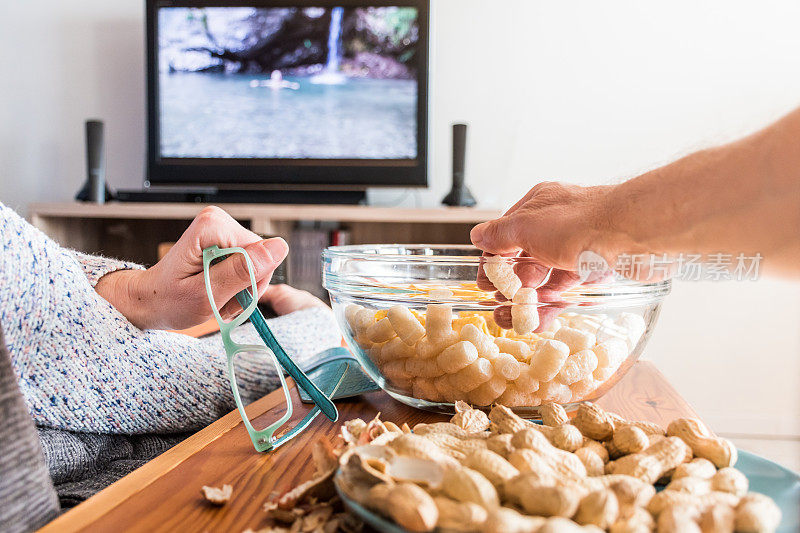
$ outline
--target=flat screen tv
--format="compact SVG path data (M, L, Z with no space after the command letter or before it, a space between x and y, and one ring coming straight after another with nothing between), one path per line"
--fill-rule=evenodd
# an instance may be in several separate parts
M334 3L302 0L287 2L279 0L216 1L147 0L148 144L147 185L205 186L223 189L362 188L369 186L427 186L427 106L429 5L427 0L338 0Z

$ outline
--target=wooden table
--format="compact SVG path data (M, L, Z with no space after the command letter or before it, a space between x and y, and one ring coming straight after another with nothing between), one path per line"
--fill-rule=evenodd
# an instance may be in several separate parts
M286 445L270 453L255 453L238 413L233 411L52 522L42 530L55 532L82 531L230 531L239 532L250 528L256 530L266 525L262 505L273 491L283 492L310 478L314 469L311 458L311 444L320 437L333 439L340 426L320 416L309 429ZM698 416L669 384L652 363L643 361L635 364L629 373L597 403L629 419L647 420L664 425L676 417ZM414 423L447 420L446 416L419 411L401 404L382 392L373 392L358 399L337 401L341 421L359 417L367 421L380 412L383 420ZM282 391L275 391L247 407L250 418L265 416L273 421L282 410ZM220 508L209 505L201 498L200 487L204 485L218 486L233 485L233 496L228 504ZM295 421L303 416L305 409L296 409ZM294 397L296 406L300 403L295 390Z

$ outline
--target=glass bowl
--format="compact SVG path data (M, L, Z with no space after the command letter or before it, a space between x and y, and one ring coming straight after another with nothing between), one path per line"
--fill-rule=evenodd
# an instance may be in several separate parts
M329 293L334 314L349 346L369 376L394 398L413 407L451 414L458 399L483 409L500 402L523 416L537 417L540 404L554 402L568 405L599 398L625 374L641 354L657 320L663 298L670 292L670 281L642 283L615 277L601 283L579 285L545 301L507 300L495 291L479 289L476 279L485 261L478 249L467 245L357 245L330 247L323 252L323 284ZM513 314L519 331L531 311L541 317L540 328L521 334L503 318ZM500 261L519 272L531 258L504 258Z

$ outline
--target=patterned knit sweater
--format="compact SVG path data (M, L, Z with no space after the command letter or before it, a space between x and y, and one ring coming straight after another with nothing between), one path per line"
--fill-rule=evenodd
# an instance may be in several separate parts
M83 254L61 247L0 203L0 319L21 390L34 421L38 426L86 432L135 434L176 432L199 429L235 408L226 373L226 357L218 334L197 340L177 333L138 329L93 289L102 276L115 270L143 267L129 263ZM302 367L319 351L339 345L340 336L329 310L317 307L270 320L275 336ZM275 368L261 361L245 357L238 364L237 378L245 401L254 399L279 386ZM262 344L249 322L234 332L235 341Z

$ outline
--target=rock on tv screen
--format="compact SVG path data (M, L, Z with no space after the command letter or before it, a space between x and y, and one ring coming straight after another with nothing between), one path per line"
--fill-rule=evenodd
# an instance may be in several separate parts
M417 159L417 50L419 38L418 11L413 7L294 7L282 8L224 7L160 7L157 16L157 35L159 156L163 158L388 159Z

